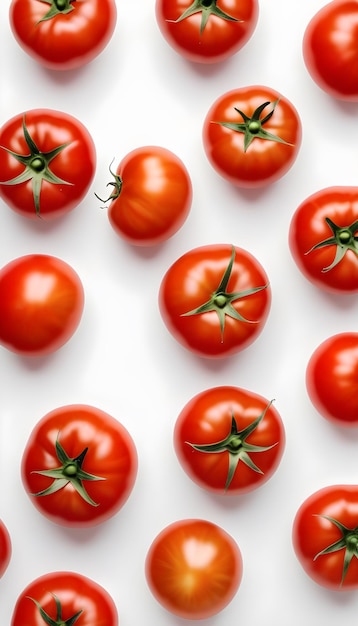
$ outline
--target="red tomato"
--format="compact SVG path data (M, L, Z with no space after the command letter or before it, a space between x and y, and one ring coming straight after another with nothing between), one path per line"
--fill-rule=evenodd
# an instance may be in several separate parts
M254 393L240 388L229 386L222 386L203 391L190 400L178 416L174 430L174 449L183 468L190 478L200 486L211 492L222 494L236 495L252 491L267 481L277 469L283 453L285 444L285 432L281 418L270 401Z
M209 109L203 124L203 143L206 156L213 167L222 177L238 187L253 188L273 183L286 174L296 160L300 148L302 132L301 122L297 111L289 100L271 88L260 86L250 86L232 90L219 97Z
M7 204L19 214L29 218L41 217L47 220L56 218L68 212L77 206L86 195L94 176L96 164L96 152L92 138L86 128L75 118L63 112L45 109L35 109L12 117L0 130L0 195Z
M39 356L49 354L58 349L70 339L80 323L84 306L84 293L82 283L73 268L62 260L53 256L37 254L31 254L12 260L0 270L0 344L8 349L21 354Z
M70 405L58 408L45 415L34 428L26 445L22 460L21 472L23 484L31 500L38 510L52 521L65 526L92 526L100 524L114 515L122 508L132 491L136 479L138 462L135 444L124 426L108 414L97 408L85 405Z
M358 5L356 0L333 0L321 8L313 17L306 28L303 39L303 56L306 67L311 77L320 88L334 98L350 101L358 101L358 44L357 39L358 17Z
M165 148L154 146L149 146L136 149L129 153L120 163L114 175L114 181L109 183L114 189L108 200L111 200L108 214L111 225L119 235L134 245L148 246L157 244L171 237L183 224L187 217L190 210L192 199L192 186L189 174L181 160L174 154Z
M225 244L198 247L184 254L168 269L161 283L159 294L159 307L164 322L171 333L186 348L203 357L223 357L231 355L245 348L253 342L263 330L271 306L271 292L266 273L255 257L243 249Z
M10 24L14 37L24 51L42 65L52 70L72 70L88 63L100 54L110 41L116 25L117 14L115 0L12 0L9 14Z
M3 576L10 562L12 553L12 548L11 539L8 531L6 526L2 520L0 520L0 578Z
M233 55L245 45L253 34L257 24L259 13L258 0L156 0L156 17L159 28L163 36L170 46L182 56L192 62L203 63L213 63L220 62Z
M358 375L358 332L344 332L330 337L321 343L312 354L306 369L306 383L308 394L313 405L323 417L340 426L354 427L358 426L358 397L357 393Z
M358 187L331 187L319 191L307 198L296 210L291 221L289 233L289 243L292 255L298 267L306 278L316 285L328 291L341 293L345 292L350 293L358 291Z
M358 485L332 485L319 490L306 499L300 507L294 519L292 536L294 549L297 557L305 572L317 583L332 590L350 590L358 588Z
M204 619L209 618L221 611L234 597L239 587L242 577L242 557L238 546L232 537L220 527L208 521L197 519L189 519L175 522L165 528L154 540L148 552L145 564L145 572L148 585L156 600L168 611L185 619Z
M81 574L73 572L60 571L48 573L32 581L22 592L18 598L14 609L10 626L37 626L72 625L77 624L83 626L118 626L119 622L117 610L114 601L107 591L97 583Z

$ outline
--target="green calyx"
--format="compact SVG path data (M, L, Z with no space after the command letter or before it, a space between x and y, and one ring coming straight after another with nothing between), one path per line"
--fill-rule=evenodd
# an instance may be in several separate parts
M99 506L88 494L82 482L86 480L92 481L105 480L105 478L93 475L86 472L81 468L89 448L84 449L81 454L74 458L69 457L57 439L55 444L56 448L56 455L61 465L57 468L46 470L34 471L34 473L54 479L49 487L39 492L30 494L37 497L50 495L65 487L70 483L78 493L86 502L92 506Z
M255 464L249 453L255 453L264 452L274 447L278 443L275 443L270 446L257 446L246 441L248 437L252 434L262 421L266 413L273 401L270 401L261 414L255 420L242 430L238 430L234 414L232 416L231 427L230 431L226 437L220 441L208 444L194 444L189 442L185 442L198 452L209 453L228 453L229 461L228 472L224 489L228 490L240 461L242 462L255 472L263 474L262 470Z
M280 99L275 100L277 101L271 102L268 101L257 107L251 117L247 116L244 112L235 107L234 108L237 113L242 117L243 122L213 122L232 130L244 134L244 152L246 152L253 141L257 138L285 144L290 146L294 145L273 134L265 130L264 126L271 118ZM261 115L268 105L272 105L272 109L265 117L261 119Z
M228 21L239 22L244 21L231 16L220 9L217 5L217 0L193 0L192 4L175 20L167 20L170 22L177 23L187 18L196 13L201 13L200 36L202 34L211 15L221 18Z
M327 515L320 515L320 517L325 518L337 527L341 533L341 538L315 555L314 560L323 555L331 554L344 549L344 558L341 581L341 586L343 585L349 566L353 558L354 557L358 558L358 527L350 529L337 520Z
M62 619L62 606L60 600L53 593L53 597L56 604L56 618L52 619L45 611L37 600L33 598L28 596L28 599L32 600L36 605L43 620L48 626L73 626L82 613L82 610L79 611L71 617L66 620Z
M51 6L48 11L41 19L38 23L51 19L60 14L67 14L74 10L73 3L76 0L39 0Z
M114 173L111 168L113 161L112 161L109 167L110 174L112 175L114 180L107 183L107 187L112 186L113 188L112 192L109 197L105 199L101 198L98 194L94 194L101 202L106 203L110 201L112 201L119 197L120 194L122 189L123 182L121 178L118 174Z
M37 215L40 216L40 199L42 182L45 181L54 184L73 185L70 182L63 180L58 177L51 171L50 166L51 161L63 150L70 144L66 143L59 146L48 152L41 152L31 137L27 129L24 115L23 122L23 131L25 140L30 152L27 156L15 152L3 146L0 147L5 150L14 157L17 161L25 166L23 172L14 178L6 181L0 181L1 185L16 185L24 183L30 180L32 181L32 186L35 210Z
M268 287L268 283L262 286L252 288L244 291L231 293L227 292L227 288L231 275L236 253L233 245L229 263L217 288L208 301L196 308L181 315L184 316L189 316L201 314L213 311L217 313L220 322L221 342L223 342L225 327L226 315L241 322L250 323L257 323L257 321L248 320L235 309L232 303L240 299L245 298Z
M334 268L344 257L348 250L350 250L358 256L358 238L357 234L358 228L358 220L352 223L351 225L344 227L337 226L330 218L326 217L325 220L332 232L332 236L322 241L315 245L308 251L304 254L308 254L315 250L328 246L336 246L335 258L330 265L322 269L322 272L327 272Z

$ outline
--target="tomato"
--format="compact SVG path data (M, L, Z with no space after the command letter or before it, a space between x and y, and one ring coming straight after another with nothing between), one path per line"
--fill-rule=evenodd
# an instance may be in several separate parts
M155 10L158 27L168 44L178 53L186 59L192 62L203 63L215 63L223 61L237 52L245 45L252 36L257 24L259 13L258 0L156 0Z
M271 291L266 273L256 258L244 249L224 244L197 247L178 258L167 271L162 280L159 292L159 308L165 325L179 343L199 356L212 358L229 356L247 347L257 338L263 329L269 313L271 302Z
M344 332L332 336L321 343L315 350L309 360L306 370L306 386L310 400L319 413L328 420L339 426L352 427L358 427L358 397L357 393L358 373L358 332Z
M203 145L208 160L218 174L231 183L241 188L255 188L273 183L286 174L297 158L301 144L302 130L300 118L297 111L291 102L278 92L268 87L255 85L235 89L225 93L216 99L210 108L204 120L203 129Z
M24 51L42 65L52 70L72 70L80 67L90 62L102 52L109 42L115 29L117 16L115 0L12 0L9 13L10 24L14 37Z
M74 209L83 199L87 193L94 176L96 164L96 153L93 139L83 124L75 118L63 112L47 109L36 109L17 115L4 124L0 130L0 196L14 211L28 218L42 217L47 220L57 218Z
M84 290L79 277L72 267L57 257L39 254L30 254L12 260L0 270L0 344L12 351L26 355L41 356L49 354L60 348L72 337L80 322L84 306Z
M85 576L75 572L59 571L45 574L32 581L20 594L15 605L10 626L21 626L25 624L29 626L71 626L77 624L83 626L118 626L119 622L117 609L112 598L106 590L96 582Z
M317 286L333 293L350 293L358 291L358 187L330 187L316 192L303 201L296 210L291 221L289 233L289 243L292 255L298 267L306 278Z
M6 526L2 520L0 520L0 579L4 575L10 562L12 553L12 545L10 535Z
M142 246L154 245L166 240L177 232L186 219L190 210L192 199L192 183L188 172L184 164L177 156L167 149L156 146L145 146L131 151L119 164L115 174L113 173L114 180L108 184L113 186L113 192L107 200L111 201L108 212L109 220L116 233L132 244Z
M210 492L222 494L237 495L251 491L262 485L273 475L281 460L285 444L285 432L281 418L272 403L255 393L234 386L222 386L205 390L194 397L186 404L177 418L174 430L174 448L181 465L190 478L197 484Z
M148 586L156 600L168 611L185 619L204 619L209 618L221 611L233 599L241 583L243 566L240 549L232 537L225 531L214 523L199 519L184 519L173 523L162 530L151 544L145 561L145 572Z
M321 489L311 495L301 504L294 519L292 532L293 544L296 555L305 572L318 584L329 589L338 591L358 589L358 485L333 485Z
M335 98L347 101L358 102L358 46L357 39L358 17L358 5L356 0L333 0L321 8L312 18L306 28L303 39L303 56L306 67L312 79L323 91Z
M116 514L124 505L133 489L136 478L138 465L136 447L129 433L119 421L98 408L80 404L60 407L45 415L34 428L24 450L21 467L21 474L24 487L32 502L40 512L54 522L66 526L80 527L98 525Z

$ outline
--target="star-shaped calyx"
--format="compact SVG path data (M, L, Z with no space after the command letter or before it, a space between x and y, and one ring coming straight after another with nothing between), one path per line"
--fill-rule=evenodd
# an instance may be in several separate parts
M350 529L337 520L327 515L319 515L326 519L336 526L341 533L341 538L315 555L314 561L322 555L330 554L344 549L344 557L341 581L341 585L343 585L349 566L353 558L354 557L358 558L358 527Z
M82 613L84 611L80 610L72 616L65 620L62 617L62 606L60 601L57 596L53 594L53 597L56 604L56 619L51 618L41 606L41 604L35 599L29 596L28 599L33 601L36 605L43 620L46 625L51 626L73 626Z
M193 0L192 4L175 20L167 20L172 22L177 23L187 18L196 13L201 13L200 35L202 34L211 15L221 18L228 21L239 22L243 21L230 15L226 13L217 6L217 0Z
M337 225L327 216L325 220L332 232L332 236L316 244L308 251L304 254L308 254L315 250L317 250L327 246L336 246L336 250L334 259L330 265L322 269L322 272L326 272L334 268L344 257L348 250L350 250L358 256L358 238L357 234L358 230L358 219L349 226L341 227Z

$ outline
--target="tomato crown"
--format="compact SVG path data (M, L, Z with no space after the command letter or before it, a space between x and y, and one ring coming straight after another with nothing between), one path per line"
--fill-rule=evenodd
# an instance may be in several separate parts
M51 6L47 13L40 19L38 23L54 18L57 14L67 14L71 12L74 8L73 3L72 5L73 0L41 0Z
M321 272L327 272L335 267L344 257L348 250L352 251L358 256L358 236L356 235L358 228L358 219L349 226L341 227L337 225L327 216L325 220L332 232L332 236L318 243L304 254L308 254L323 247L334 245L336 246L335 258L329 266L323 268Z
M200 36L202 34L211 15L221 18L228 21L240 22L244 21L231 16L220 9L217 5L217 0L193 0L192 4L175 20L167 20L171 22L177 23L187 18L196 13L201 12Z
M49 626L73 626L82 613L82 609L75 614L71 617L66 620L62 619L62 606L60 601L55 594L52 594L56 605L56 616L55 620L48 615L37 600L29 596L28 599L32 600L36 605L45 623Z
M337 520L327 515L323 515L319 516L326 519L336 526L340 530L342 537L335 542L325 548L315 555L314 560L315 560L322 555L330 554L337 551L344 550L344 558L341 581L341 586L343 585L349 566L353 558L354 557L358 558L358 526L351 530Z

